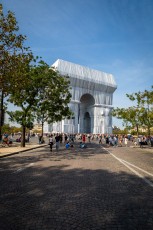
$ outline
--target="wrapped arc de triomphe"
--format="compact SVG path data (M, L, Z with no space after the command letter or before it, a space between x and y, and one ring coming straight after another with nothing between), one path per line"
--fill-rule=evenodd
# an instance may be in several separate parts
M61 75L65 76L65 75L69 76L70 83L71 89L70 89L72 97L68 107L73 111L74 115L71 119L67 119L60 121L62 122L57 122L51 125L45 124L44 128L44 132L48 133L49 132L72 133L91 133L95 134L97 133L108 134L112 133L112 120L111 111L113 107L112 105L113 101L113 94L117 87L116 83L112 74L108 74L103 72L92 69L76 64L59 59L52 65Z

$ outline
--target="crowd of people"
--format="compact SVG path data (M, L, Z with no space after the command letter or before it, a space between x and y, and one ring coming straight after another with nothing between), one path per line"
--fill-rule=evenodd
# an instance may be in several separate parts
M60 144L64 143L65 144L65 148L68 149L74 147L73 144L75 142L79 142L80 146L80 148L84 148L88 146L86 145L91 142L94 142L108 146L118 147L121 146L125 146L127 147L132 145L134 146L138 146L143 147L143 145L149 145L153 148L153 136L145 136L143 135L136 137L129 134L128 135L124 135L104 134L83 134L79 133L75 134L59 133L53 133L49 134L45 134L43 137L41 134L35 134L34 136L38 137L38 143L41 144L45 143L46 139L46 137L49 141L50 148L51 152L54 144L55 144L57 152L59 150L60 146ZM4 132L2 139L2 143L9 146L12 142L12 139L14 135L9 135L5 133ZM19 142L21 141L21 134L19 134L17 139L14 141ZM29 143L31 136L27 134L26 139Z
M151 137L143 136L135 137L131 135L121 135L95 134L72 134L58 133L56 134L51 134L49 137L49 142L51 150L52 152L52 148L55 142L57 152L59 149L60 143L65 143L66 150L72 147L73 147L73 143L76 141L79 142L80 146L80 148L85 148L87 147L87 143L96 142L100 144L103 144L107 146L120 147L124 146L127 147L131 146L131 145L135 146L139 146L141 147L144 145L151 145L153 148L153 137L149 136Z

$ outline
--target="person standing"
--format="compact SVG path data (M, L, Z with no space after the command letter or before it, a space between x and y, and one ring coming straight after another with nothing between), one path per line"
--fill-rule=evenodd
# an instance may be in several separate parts
M117 147L118 145L118 136L116 134L114 137L114 147Z
M68 138L66 133L65 136L65 144L67 142L67 138Z
M53 137L52 134L49 138L50 151L52 152L53 141Z
M39 145L40 144L42 143L42 135L38 134Z
M90 143L91 136L92 135L88 134L88 142Z
M123 139L122 135L120 136L119 137L119 141L120 147L122 147Z
M127 136L125 136L124 141L126 147L128 147L128 140Z
M55 137L56 145L56 151L60 150L59 149L60 141L60 137L58 133Z
M99 144L102 144L102 135L100 135L99 138Z
M106 139L106 145L109 145L109 138L107 134Z
M82 136L82 142L85 143L86 139L86 137L84 133Z

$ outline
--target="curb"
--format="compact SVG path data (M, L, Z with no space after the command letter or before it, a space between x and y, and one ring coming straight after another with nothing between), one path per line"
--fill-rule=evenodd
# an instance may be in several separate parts
M10 153L6 153L6 155L4 152L4 155L0 156L0 158L2 158L13 155L17 154L28 151L35 149L40 148L47 146L47 144L45 145L41 146L43 145L39 146L37 146L29 148L30 149L25 149L18 151Z

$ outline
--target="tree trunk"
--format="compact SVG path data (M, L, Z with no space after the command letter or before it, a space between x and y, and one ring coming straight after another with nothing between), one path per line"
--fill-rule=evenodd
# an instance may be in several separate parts
M139 135L139 129L138 124L136 124L137 134L137 138Z
M44 122L42 122L42 129L41 134L43 138L43 134Z
M146 127L148 128L148 135L150 138L150 126Z
M0 142L2 139L2 127L4 123L4 111L3 107L4 101L4 94L2 89L1 94L1 98L0 107L1 105L0 110Z
M25 134L26 128L23 124L22 126L22 132L21 143L21 147L25 147Z

